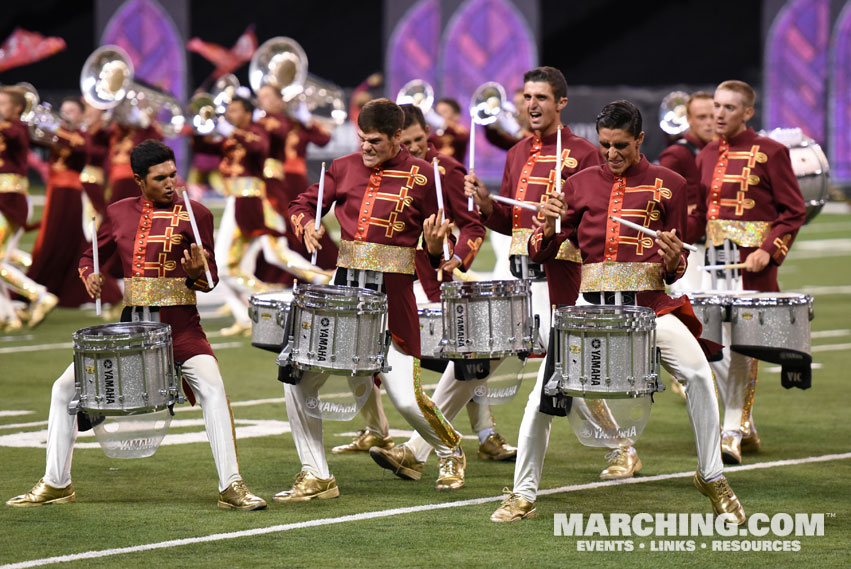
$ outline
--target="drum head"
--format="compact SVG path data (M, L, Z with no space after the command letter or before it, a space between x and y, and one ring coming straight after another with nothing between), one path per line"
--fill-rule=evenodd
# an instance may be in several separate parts
M294 392L301 398L303 407L309 416L325 420L338 421L350 421L360 412L371 393L374 382L373 375L329 375L325 381L320 384L313 383L304 379L294 387Z
M168 408L156 412L136 415L118 416L109 416L101 423L93 427L94 434L104 453L111 458L143 458L153 456L167 433L173 416Z
M633 445L642 433L649 419L652 402L651 397L639 397L627 399L592 399L574 398L568 416L571 426L579 441L585 446L613 448L620 446Z
M530 378L534 383L537 373L537 366L527 365L528 359L522 359L518 357L508 357L498 363L492 362L491 374L488 376L488 380L475 388L473 400L479 403L486 403L492 405L498 405L510 402L515 396L519 390L523 380Z

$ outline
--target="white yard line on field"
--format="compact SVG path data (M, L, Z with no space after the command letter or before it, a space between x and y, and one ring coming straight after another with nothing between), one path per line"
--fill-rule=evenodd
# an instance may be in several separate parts
M58 556L2 565L0 569L23 569L86 559L92 559L171 548L189 545L252 537L301 529L392 517L407 514L486 504L501 501L504 496L492 496L481 498L382 510L266 527L144 544L134 546L91 551L74 554ZM694 471L687 471L613 481L597 482L567 486L540 491L538 495L548 495L572 492L630 484L639 484L694 476ZM726 472L736 472L798 465L803 464L843 460L851 458L851 452L759 463L727 468Z

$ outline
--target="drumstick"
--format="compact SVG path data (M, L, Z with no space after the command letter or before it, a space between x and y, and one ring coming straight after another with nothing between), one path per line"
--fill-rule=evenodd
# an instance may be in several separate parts
M194 239L197 245L201 250L201 254L208 286L213 287L214 285L213 279L211 274L203 247L193 210L192 211L191 201L185 188L183 190L183 195L189 217Z
M559 125L557 132L556 163L556 192L561 193L562 183L562 156L561 158L562 150L561 125ZM558 234L561 232L561 217L560 215L556 218L555 225L555 233Z
M444 205L442 193L442 185L437 158L435 157L433 161L436 193L438 209L441 212L438 221L438 226L441 224L443 219ZM443 244L444 260L448 262L450 260L450 256L448 243L448 239L444 238Z
M475 141L476 135L475 122L471 119L470 136L469 159L469 173L474 176L475 154ZM473 196L468 196L468 211L474 211L474 200Z
M493 195L495 196L491 196L493 200L501 202L510 205L527 209L533 211L537 212L539 208L535 205L520 201L510 198L498 195Z
M706 265L702 267L701 266L702 270L723 270L738 269L742 269L746 267L746 263L736 263L734 264L726 264Z
M315 218L315 224L314 229L318 232L321 226L322 207L324 190L325 162L322 162L319 183L317 205L317 212ZM311 258L311 264L316 266L318 250L314 249Z
M94 215L91 219L92 240L93 260L93 268L95 276L100 274L99 266L99 257L96 219ZM95 299L96 315L100 316L102 311L102 303L100 295L99 293Z
M626 226L646 234L654 237L658 237L657 232L648 228L642 226L615 216L608 216L613 220ZM693 252L697 252L697 247L693 245L687 243L683 243L683 247Z

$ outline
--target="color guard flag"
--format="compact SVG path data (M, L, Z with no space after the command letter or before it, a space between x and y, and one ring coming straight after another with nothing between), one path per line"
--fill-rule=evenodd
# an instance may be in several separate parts
M0 72L39 61L65 49L67 44L61 37L46 37L36 32L32 32L16 27L0 48Z
M243 33L231 49L226 48L217 44L206 42L197 37L191 39L187 44L187 49L197 53L215 65L216 69L212 72L212 79L216 79L237 69L242 65L250 60L257 48L258 44L253 25L251 25Z

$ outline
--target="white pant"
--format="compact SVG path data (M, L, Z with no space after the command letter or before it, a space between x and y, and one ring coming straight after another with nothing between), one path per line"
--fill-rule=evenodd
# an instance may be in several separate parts
M218 473L219 491L223 491L233 482L240 479L233 422L229 403L217 363L214 357L207 355L199 355L191 358L182 365L182 374L196 396L196 400L202 409L207 433ZM71 468L73 448L77 433L76 415L68 414L68 406L75 394L74 367L72 363L53 384L49 414L46 458L45 483L57 488L63 488L71 483Z
M722 326L723 359L710 364L715 375L719 399L723 416L723 431L735 431L745 435L751 433L752 421L752 408L757 380L758 360L731 351L729 347L730 343L730 323L724 322Z
M307 413L305 407L305 398L302 392L302 386L315 386L317 390L326 381L329 373L306 372L298 385L284 384L285 397L287 413L297 452L302 464L302 470L323 479L329 478L330 474L323 445L322 420ZM404 353L392 342L387 353L387 362L392 368L390 372L381 374L381 381L391 401L403 417L436 451L439 456L444 457L450 456L453 451L438 434L424 413L417 400L414 383L414 358ZM431 420L439 420L430 410ZM451 426L447 424L448 430L458 436ZM424 401L430 402L423 393Z
M687 408L695 436L698 460L698 472L706 481L721 475L723 468L720 453L720 438L718 406L709 365L697 341L682 322L675 315L667 314L656 318L656 340L662 354L662 365L683 385L687 399ZM530 501L535 501L540 480L553 416L539 412L541 391L544 380L544 365L542 365L535 385L526 406L518 437L518 451L515 471L513 492ZM574 398L571 413L575 411L577 402L584 404L582 398Z

